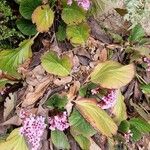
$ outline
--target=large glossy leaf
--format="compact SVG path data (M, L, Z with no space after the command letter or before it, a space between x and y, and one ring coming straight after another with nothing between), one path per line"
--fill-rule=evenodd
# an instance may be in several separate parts
M42 32L48 32L50 27L52 26L54 18L54 13L49 6L50 5L41 5L43 6L38 6L34 11L32 15L32 22L36 24L37 28L37 31Z
M48 52L43 55L41 59L43 68L48 72L54 74L54 75L65 76L69 75L71 71L72 64L70 58L68 56L64 56L61 58L58 57L56 53L51 51L52 52Z
M85 118L96 130L104 135L108 136L106 137L110 137L115 134L116 134L117 128L117 126L109 115L103 110L99 107L97 106L96 101L95 101L92 99L88 100L90 99L81 99L77 101L75 101L76 105L76 107Z
M33 12L36 8L37 7L42 3L42 0L21 0L21 1L20 5L19 10L22 16L26 19L30 20Z
M26 143L24 138L19 132L19 128L15 129L10 133L10 134L7 139L3 142L0 142L0 149L3 150L29 150Z
M81 23L83 24L76 25L68 26L66 30L67 38L67 39L71 41L72 44L76 45L85 44L85 43L87 40L89 36L90 29L88 25L85 23Z
M124 66L117 62L113 61L105 61L107 62L100 63L96 66L90 76L91 76L91 81L95 83L100 84L100 86L104 87L105 88L113 89L117 89L121 87L126 85L127 84L133 79L135 72L134 66L133 64L127 65Z
M126 106L124 102L124 98L119 89L116 94L117 94L117 100L115 105L112 109L112 113L113 113L115 117L113 118L116 123L119 124L120 124L120 122L127 119Z
M82 116L76 109L74 109L69 118L69 123L71 127L71 129L75 131L76 133L81 134L87 137L93 136L96 132L94 129Z
M0 57L1 55L0 64L0 70L4 71L5 72L9 75L15 78L19 78L20 76L18 72L17 71L18 68L20 64L24 63L25 61L26 60L32 56L31 45L33 44L33 40L32 39L30 40L26 40L21 43L17 49L13 50L4 50L0 51Z
M37 33L36 28L37 27L33 24L32 23L30 20L28 20L21 18L19 21L18 19L16 23L18 28L23 34L28 35L35 35Z
M78 4L74 3L70 6L67 5L63 10L62 13L62 18L65 23L69 25L73 25L81 23L83 21L85 21L85 14L86 14L84 10L78 6L76 5Z
M51 131L51 139L54 145L59 149L69 149L70 147L67 137L64 133L64 132L57 130L53 131Z

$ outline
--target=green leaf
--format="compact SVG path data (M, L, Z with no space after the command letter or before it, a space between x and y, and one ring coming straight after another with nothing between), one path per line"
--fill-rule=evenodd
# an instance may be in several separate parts
M48 32L50 27L52 26L54 18L54 13L51 9L48 4L46 5L42 5L37 7L34 11L32 15L32 22L36 24L37 28L38 33L39 32L43 32L41 33L45 32Z
M15 129L10 133L10 134L6 140L7 141L1 142L0 143L0 148L3 150L29 150L27 146L24 138L19 132L19 128Z
M112 135L116 134L117 128L117 126L108 114L103 110L99 107L97 106L97 102L93 99L81 99L77 101L75 101L76 105L76 107L79 111L92 126L99 132L108 137L112 137Z
M51 139L53 144L59 149L69 149L70 147L67 137L64 133L64 132L57 130L53 131L51 131Z
M114 116L113 120L119 125L121 121L126 120L127 119L126 106L124 102L124 98L123 95L122 95L120 90L118 90L116 94L117 94L117 100L115 105L112 109L112 114L113 112Z
M91 80L93 83L100 84L100 86L105 88L112 89L117 89L122 87L129 83L133 78L135 74L135 72L134 65L132 64L124 66L117 62L113 61L105 61L107 62L100 63L96 66L90 76L91 76Z
M150 124L147 122L139 118L132 118L131 120L130 118L130 122L129 120L130 125L134 126L134 127L138 129L136 130L138 130L142 133L149 133L150 131Z
M150 94L150 84L145 85L147 84L143 85L141 85L142 92L145 94Z
M145 34L144 30L141 25L137 24L139 25L137 25L132 29L131 34L129 37L129 41L134 42L138 42L143 38Z
M59 41L64 41L66 38L66 26L62 25L60 25L58 29L58 33L57 31L56 36L58 40Z
M82 135L76 135L78 136L74 136L74 138L77 142L82 150L89 150L90 148L90 140Z
M76 133L81 134L84 136L89 137L94 135L95 133L96 135L96 132L92 126L86 121L76 109L73 109L73 112L71 114L69 118L69 123L71 127L71 129L75 131Z
M69 57L68 56L64 56L61 58L58 57L56 53L51 51L52 52L48 52L43 55L41 59L42 65L43 67L46 71L55 75L61 76L65 76L69 75L71 71L72 63Z
M137 141L141 139L142 135L140 131L134 126L131 125L130 128L132 135L132 137L131 137L133 141Z
M27 20L22 18L16 22L18 29L25 35L35 35L37 33L35 25L33 24L32 23L30 20Z
M69 26L68 26L66 30L67 35L67 39L70 40L72 44L76 45L85 44L88 39L90 31L90 30L89 26L85 23L82 24Z
M90 96L91 92L91 90L97 87L97 85L91 82L87 83L87 84L82 86L79 90L79 95L83 97L87 97Z
M49 107L60 108L61 109L65 107L68 101L66 96L60 96L57 94L55 94L49 98L46 102L46 105Z
M17 71L17 70L19 66L19 65L23 64L26 60L32 56L31 45L32 47L33 42L32 38L31 40L25 40L21 43L20 44L18 48L14 50L4 50L0 51L0 57L1 55L0 64L0 70L4 71L5 72L9 75L15 78L20 78L20 74Z
M64 9L63 7L62 16L62 18L65 23L69 25L75 25L80 23L84 21L85 21L86 17L84 16L86 15L85 11L81 8L75 3L74 3L70 6L67 5Z
M127 120L123 120L120 124L118 128L118 130L125 133L129 131L130 127L130 124Z
M31 20L31 18L32 14L36 7L39 7L37 6L41 5L42 1L40 0L22 0L20 4L19 10L22 16L26 19Z

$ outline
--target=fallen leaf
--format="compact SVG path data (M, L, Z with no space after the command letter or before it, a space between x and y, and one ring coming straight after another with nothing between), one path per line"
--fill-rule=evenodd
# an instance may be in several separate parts
M67 76L69 77L58 78L54 80L54 84L56 84L58 86L64 85L71 82L72 81L72 77L71 76Z
M26 107L33 104L41 97L42 97L50 83L51 83L51 77L50 76L46 76L35 88L36 89L32 92L27 93L27 94L24 100L23 99L22 107Z
M8 95L10 96L5 99L4 108L5 106L3 115L4 117L4 121L5 121L11 112L14 108L15 104L15 96L11 93Z

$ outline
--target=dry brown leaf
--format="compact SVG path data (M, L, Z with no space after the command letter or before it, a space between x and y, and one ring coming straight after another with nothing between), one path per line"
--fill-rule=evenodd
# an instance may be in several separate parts
M72 77L70 76L66 77L64 77L57 79L54 80L54 84L56 84L58 86L64 85L71 82L72 81Z
M6 98L4 105L5 108L4 109L3 118L4 116L4 121L5 121L11 112L14 108L15 102L15 96L11 93L10 92L9 97Z
M80 86L80 82L79 81L75 81L73 85L74 86L71 86L68 94L67 95L69 101L71 101L75 98L77 93L79 90Z
M35 88L36 89L32 92L27 93L27 96L26 94L24 101L23 99L22 107L26 107L33 104L41 97L42 97L46 90L49 85L50 85L51 81L51 77L49 76L47 76L43 78Z
M8 120L1 124L0 125L0 126L11 125L15 125L20 126L22 122L22 120L18 117L20 116L15 115L17 116L14 116Z

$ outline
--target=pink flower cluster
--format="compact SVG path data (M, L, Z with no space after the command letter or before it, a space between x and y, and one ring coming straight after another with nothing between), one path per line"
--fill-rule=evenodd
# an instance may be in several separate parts
M147 65L146 71L150 72L150 58L144 57L143 60Z
M88 10L90 7L90 0L74 0L75 1L76 1L79 6L83 7L83 9ZM68 0L67 3L69 5L71 5L73 2L73 0L72 0Z
M117 98L116 94L116 90L109 90L105 96L103 96L101 100L103 100L99 102L98 106L102 108L103 109L108 109L113 107L116 103Z
M31 144L32 150L38 150L38 149L40 145L41 138L43 134L46 127L45 120L46 119L42 116L36 116L31 114L29 117L24 118L23 122L23 126L20 128L20 132L22 136L23 134L27 139L29 144ZM25 114L22 117L22 119L25 115Z
M49 129L53 131L56 129L61 130L59 131L63 131L69 127L69 124L67 118L67 113L65 110L64 112L55 116L49 117L49 123L50 125Z

